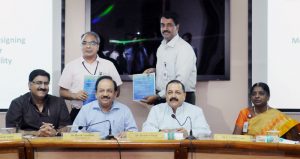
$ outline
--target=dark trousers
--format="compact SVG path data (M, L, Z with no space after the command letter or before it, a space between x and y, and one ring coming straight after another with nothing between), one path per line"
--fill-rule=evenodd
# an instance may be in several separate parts
M70 113L70 118L72 122L73 123L76 117L80 110L81 109L72 108L71 112Z
M186 97L185 102L195 105L195 99L196 101L195 96L195 92L186 92ZM166 101L166 99L165 98L161 98L155 102L154 105L160 104L161 103L165 103Z

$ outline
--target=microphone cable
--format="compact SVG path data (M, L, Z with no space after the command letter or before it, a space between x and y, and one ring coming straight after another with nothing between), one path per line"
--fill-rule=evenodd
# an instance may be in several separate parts
M180 157L181 158L183 156L181 156L184 150L182 144L182 142L185 140L180 140L179 145L179 151L180 149L179 153L181 154Z
M189 129L191 129L189 135L189 136L193 136L192 131L192 122L190 117L189 116L187 117L186 118L183 124L180 123L175 114L171 114L171 117L177 120L178 124L181 126L185 125L186 122L189 117L190 123L191 128ZM196 139L194 137L194 139L190 137L189 138L185 138L189 140L189 148L191 156L191 159L193 159L193 155L194 147L192 141L192 140Z
M192 139L189 139L190 144L189 142L190 155L191 157L189 158L193 159L194 147L192 141Z
M117 138L114 138L114 140L116 140L118 146L119 158L119 159L123 158L121 156L121 146Z
M192 139L188 139L189 141L188 151L189 150L188 152L190 152L190 159L193 159L193 154L195 149L192 143ZM182 142L185 140L180 140L179 145L180 155L181 153L180 157L183 157L181 156L183 151L184 151L184 147Z

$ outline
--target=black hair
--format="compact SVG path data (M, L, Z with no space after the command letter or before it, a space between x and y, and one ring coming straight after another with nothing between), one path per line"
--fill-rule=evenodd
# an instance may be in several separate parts
M93 35L96 39L98 44L100 44L101 41L99 35L95 32L92 31L84 33L81 37L81 42L86 36L87 35Z
M171 83L177 83L181 85L182 87L183 92L185 93L185 87L182 83L181 81L177 80L171 80L171 82L170 80L166 86L166 92L168 87Z
M102 76L98 78L95 85L95 89L97 92L97 87L100 81L106 79L111 80L113 83L114 87L114 91L117 91L117 85L115 81L113 80L111 76Z
M47 72L41 69L37 69L35 70L34 70L30 73L29 78L29 82L32 82L33 81L35 77L40 76L46 76L50 82L50 74Z
M172 19L174 21L175 25L178 25L179 23L179 19L178 14L174 12L167 11L165 12L161 15L161 19L163 17L167 19Z
M251 87L250 92L250 96L252 94L255 87L261 87L266 93L269 98L270 96L270 91L269 86L265 83L261 82L257 82L259 83L256 83Z

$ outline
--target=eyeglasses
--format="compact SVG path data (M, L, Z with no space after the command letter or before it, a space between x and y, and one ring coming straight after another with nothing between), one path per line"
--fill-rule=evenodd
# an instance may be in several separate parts
M86 42L88 41L83 41L82 44L84 46L88 45L93 46L97 46L99 44L95 41L94 41Z
M32 81L33 84L40 86L45 85L43 86L48 86L49 84L49 82L37 81Z

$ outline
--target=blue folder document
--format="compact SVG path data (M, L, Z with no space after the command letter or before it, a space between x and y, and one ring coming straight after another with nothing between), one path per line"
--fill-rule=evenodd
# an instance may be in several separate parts
M84 105L89 103L95 100L96 100L95 94L96 92L95 88L95 84L97 80L100 76L91 75L88 75L84 76L84 87L83 89L88 95L87 101L86 99L83 103L83 105Z
M148 96L155 95L155 73L150 73L152 74L137 74L133 75L133 100L135 101L139 101L145 97Z

